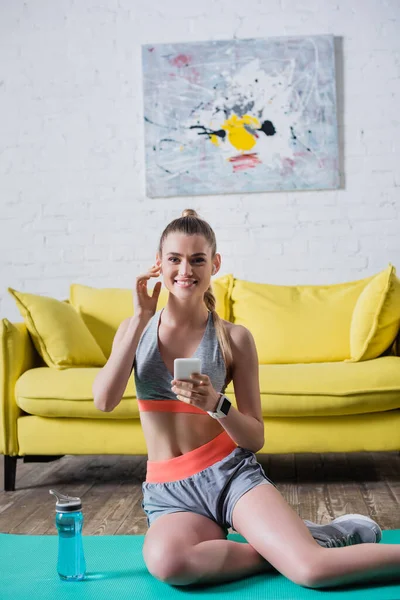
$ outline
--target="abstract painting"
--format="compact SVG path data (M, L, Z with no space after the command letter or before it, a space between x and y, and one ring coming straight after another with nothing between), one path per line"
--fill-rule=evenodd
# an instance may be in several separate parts
M149 197L293 190L332 189L339 187L334 40L332 35L305 36L147 45L142 46L146 176L146 192Z

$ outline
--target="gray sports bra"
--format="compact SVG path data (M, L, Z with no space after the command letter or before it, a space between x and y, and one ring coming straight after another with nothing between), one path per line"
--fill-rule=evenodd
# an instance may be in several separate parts
M161 356L158 345L158 331L162 309L154 314L143 332L138 344L133 365L137 399L140 411L187 412L202 414L206 414L203 410L179 400L171 389L171 382L174 378L167 368ZM223 393L225 390L226 368L216 333L212 313L209 312L207 324L203 337L192 358L200 358L202 363L202 373L208 375L215 390Z

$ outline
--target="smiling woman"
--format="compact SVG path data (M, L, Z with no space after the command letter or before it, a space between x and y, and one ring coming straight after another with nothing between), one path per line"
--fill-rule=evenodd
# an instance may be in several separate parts
M255 453L264 445L264 424L262 416L258 372L259 361L253 336L247 328L220 318L215 309L216 301L210 284L211 276L220 270L222 256L217 252L215 235L211 227L192 210L184 210L182 217L171 222L162 233L154 264L145 275L138 276L134 299L134 317L120 327L116 335L111 356L99 375L96 390L110 389L108 402L114 407L121 398L133 366L140 417L148 452L142 507L147 517L148 529L143 548L145 563L155 577L173 585L230 580L275 568L296 583L308 587L342 584L366 578L368 574L384 577L400 571L400 548L376 544L381 539L381 530L376 522L362 515L345 515L327 525L304 522L286 501L256 459ZM190 379L176 380L172 376L175 358L196 358L201 360L201 373L193 373ZM169 293L166 307L156 312L161 282L156 283L151 298L147 292L147 280L161 275ZM233 380L237 409L224 394L226 385ZM231 526L247 540L245 544L226 539ZM353 545L369 542L363 549Z

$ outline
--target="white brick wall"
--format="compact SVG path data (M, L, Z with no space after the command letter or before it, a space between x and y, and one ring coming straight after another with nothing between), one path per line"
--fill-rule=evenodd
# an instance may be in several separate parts
M400 0L200 0L134 0L34 0L1 2L0 24L0 315L18 321L22 320L6 287L67 299L71 281L95 286L130 287L137 274L152 264L160 234L169 221L179 215L184 207L193 207L214 226L223 260L221 274L232 272L239 278L276 283L331 283L360 278L381 270L391 261L400 269ZM336 35L336 46L342 189L335 191L323 191L147 199L145 195L141 73L141 44L152 43L328 33Z

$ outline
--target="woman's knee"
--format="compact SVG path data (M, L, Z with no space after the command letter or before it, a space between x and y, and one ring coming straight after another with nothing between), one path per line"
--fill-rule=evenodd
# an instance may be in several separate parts
M145 563L148 570L155 578L165 583L176 584L182 583L186 573L188 564L187 557L189 550L188 548L181 548L178 550L171 547L171 545L166 544L159 540L144 548L143 553Z
M159 517L152 523L145 537L143 548L143 555L147 568L152 575L161 581L175 585L187 585L193 582L193 548L203 541L215 539L225 539L223 531L216 523L204 516L185 512L176 512Z
M323 561L321 561L321 553L317 552L314 556L309 556L305 559L303 558L295 562L295 564L289 577L295 583L303 587L316 589L324 586L324 578Z

